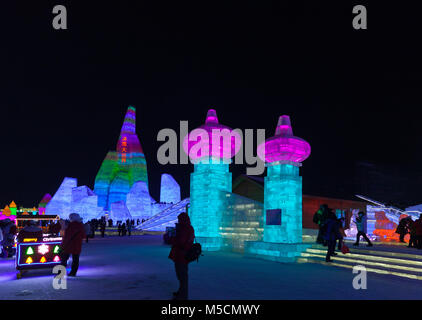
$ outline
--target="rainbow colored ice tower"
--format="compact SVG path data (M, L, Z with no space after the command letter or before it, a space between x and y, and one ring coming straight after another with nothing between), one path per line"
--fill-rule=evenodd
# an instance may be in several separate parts
M98 195L98 205L109 211L111 203L121 201L126 201L126 197L134 183L140 181L145 181L148 186L147 165L143 151L138 137L136 133L136 110L133 106L129 106L126 113L117 144L116 151L112 151L108 152L100 168L95 180L94 192Z
M294 136L291 125L289 116L283 115L279 119L274 136L258 146L257 155L266 163L267 173L264 182L264 233L262 242L250 242L245 249L249 255L260 256L267 259L286 262L294 261L296 256L305 248L302 244L302 178L299 174L299 168L302 162L309 157L311 150L309 143L302 139Z
M194 228L197 241L201 243L203 250L212 251L220 250L222 241L220 230L222 214L227 205L226 193L232 191L232 175L229 171L229 165L233 156L239 151L241 142L240 134L226 126L219 124L218 118L215 110L210 109L207 114L205 123L198 128L190 132L184 139L183 147L194 165L194 171L191 175L190 184L190 202L189 215Z

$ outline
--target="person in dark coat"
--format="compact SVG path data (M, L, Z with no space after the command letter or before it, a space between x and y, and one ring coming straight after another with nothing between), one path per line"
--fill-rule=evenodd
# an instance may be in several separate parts
M25 238L29 238L38 239L35 241L41 241L43 237L43 233L42 228L38 226L38 221L32 220L28 221L25 227L19 232L17 236L17 241L22 243Z
M95 223L96 223L94 219L90 221L90 238L95 238L95 233L96 227Z
M337 255L335 252L336 242L338 239L342 239L342 234L341 236L339 229L340 227L340 223L337 218L334 212L330 210L327 219L325 223L325 229L324 238L327 242L327 247L326 262L332 262L331 257Z
M76 276L78 270L79 264L79 257L81 252L83 239L86 237L85 229L80 216L75 213L69 215L70 222L63 237L61 246L62 250L61 257L61 264L66 267L68 259L72 254L72 264L70 273L67 275L72 276Z
M123 223L121 229L122 227L121 231L122 229L122 236L126 236L127 231L126 224L127 223Z
M417 245L417 239L416 230L417 224L410 218L409 220L408 227L410 235L408 247L410 248L415 247L416 249Z
M85 240L86 238L86 243L90 242L89 241L89 239L91 232L91 224L88 222L87 221L84 225L84 229L86 234Z
M319 209L315 213L313 217L313 222L317 224L319 228L317 237L316 242L321 244L325 244L324 235L324 225L326 221L327 217L328 207L326 204L322 204Z
M130 222L127 226L128 236L131 236L132 225Z
M179 289L174 294L174 300L188 300L188 262L185 257L187 252L192 246L195 236L193 226L192 228L188 214L184 212L178 215L178 222L176 225L176 229L175 236L170 238L170 242L172 246L169 257L174 262L177 279L179 280Z
M407 233L409 233L409 231L408 227L409 221L408 217L405 217L400 220L395 232L396 233L397 233L400 235L399 240L401 243L405 243L404 238Z
M7 218L3 220L3 226L1 231L0 229L0 232L3 232L3 239L1 243L3 251L2 254L4 258L8 258L13 257L15 251L13 247L14 245L14 239L17 232L17 229L15 223L11 219Z
M100 226L101 236L103 239L105 235L106 226L106 222L104 221L102 221Z
M60 225L59 221L56 221L56 222L52 224L51 231L54 236L60 235L59 234L61 229L61 225Z
M415 226L416 244L417 249L422 249L422 213L419 218L414 222Z

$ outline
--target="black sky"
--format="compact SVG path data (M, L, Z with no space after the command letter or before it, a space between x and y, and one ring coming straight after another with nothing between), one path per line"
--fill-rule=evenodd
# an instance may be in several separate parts
M207 108L216 108L221 123L236 128L265 128L272 136L279 114L290 114L295 135L304 138L312 145L312 156L303 163L304 193L334 195L341 189L348 196L355 192L348 182L352 180L354 164L360 160L407 169L419 177L422 155L420 39L421 23L419 11L408 2L397 4L340 1L335 2L293 1L186 2L176 1L73 1L37 2L23 1L1 5L2 39L0 114L0 142L1 150L0 207L14 200L20 205L34 206L46 192L53 194L65 176L78 178L79 185L93 187L95 176L108 150L114 150L127 106L134 105L137 109L137 131L147 158L151 193L158 200L160 173L170 172L181 185L184 196L188 196L190 166L161 166L156 162L157 134L161 128L178 128L179 120L189 120L191 129L203 123ZM357 4L366 4L368 11L368 30L355 31L352 27L352 7ZM68 12L68 30L57 31L52 28L52 7L57 4L66 5ZM245 171L244 166L232 166L233 177Z

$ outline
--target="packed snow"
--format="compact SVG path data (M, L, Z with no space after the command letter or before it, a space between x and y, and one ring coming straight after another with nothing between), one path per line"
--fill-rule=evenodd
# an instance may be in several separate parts
M128 237L111 237L90 239L87 245L84 241L80 262L80 269L76 278L67 278L67 289L55 290L52 285L53 275L50 270L29 271L22 279L17 280L14 259L0 259L0 299L157 299L170 299L178 286L172 261L168 259L170 247L162 243L162 236L144 235ZM368 273L367 290L353 290L352 282L354 275L351 270L316 264L286 264L244 257L240 254L228 252L205 252L198 262L191 263L189 267L189 299L409 299L422 298L422 287L420 281L379 274Z

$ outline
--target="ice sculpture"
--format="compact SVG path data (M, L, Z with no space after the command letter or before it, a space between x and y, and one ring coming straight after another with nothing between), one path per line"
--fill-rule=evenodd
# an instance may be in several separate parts
M180 186L172 176L168 174L162 174L161 177L160 201L160 202L165 203L175 203L173 204L180 202L181 199L180 194Z
M249 242L244 250L250 255L256 255L266 259L289 262L294 261L295 257L306 247L302 244L302 179L299 175L299 168L301 164L310 154L310 147L307 142L293 135L289 116L283 115L279 119L276 129L275 136L268 139L262 144L258 146L258 154L261 159L266 162L267 170L267 175L264 180L264 229L263 242Z
M38 207L38 211L40 215L44 215L46 210L46 206L52 198L52 196L48 193L44 195L40 202Z
M144 154L138 138L136 134L136 109L130 105L127 111L116 147L116 151L110 151L105 158L95 179L94 191L98 196L98 205L104 207L105 211L109 209L111 203L119 201L126 201L126 196L135 182L143 181L148 185L147 166Z
M135 219L146 219L150 218L153 214L152 209L152 205L156 201L150 196L149 192L148 187L145 181L137 181L132 187L126 197L126 205L131 215Z
M15 202L13 201L9 204L10 212L11 210L11 215L16 216L17 214L17 206Z
M132 219L132 217L124 201L120 201L116 202L113 202L110 206L109 220L110 218L114 221L113 223L117 221L121 221L123 222L127 220L128 219Z
M263 204L261 203L234 193L226 193L227 205L223 213L220 231L223 239L222 249L227 249L231 251L240 252L244 252L244 245L246 241L262 241L263 233Z
M98 197L91 189L86 186L81 186L72 189L72 194L71 209L72 213L77 213L83 218L84 222L93 219L97 219L103 215L103 208L97 206L98 201Z
M48 204L46 205L45 214L50 215L59 215L62 217L67 218L70 213L71 213L72 191L73 188L77 187L77 179L75 178L65 177L62 183Z
M187 207L189 204L189 198L187 198L173 205L168 206L168 204L166 204L167 207L163 210L160 211L138 226L136 228L140 230L157 231L165 231L167 227L174 227L178 219L177 216L181 213L187 211Z
M45 214L50 215L60 215L62 218L67 219L70 213L78 213L83 219L85 221L100 217L103 213L103 208L97 206L98 200L98 196L90 189L86 186L77 187L77 178L70 178L66 177L57 191L45 207Z
M229 164L232 158L240 148L240 137L236 132L225 126L219 124L215 109L210 109L207 114L205 124L194 130L186 136L183 143L185 152L187 153L194 164L194 171L191 175L190 188L190 205L189 214L197 239L202 245L203 250L215 251L220 249L221 245L221 237L220 230L222 213L225 209L227 204L224 192L231 192L232 188L232 176L229 170ZM221 139L214 136L215 132L220 132L223 136L223 143L221 143Z
M124 201L126 200L126 196L129 192L131 187L130 181L129 180L128 171L124 170L120 171L119 172L110 185L109 190L108 201L109 205L114 202L120 201Z
M8 219L15 220L16 218L16 216L12 215L12 212L8 205L6 205L4 209L3 209L1 214L0 215L0 220Z
M289 116L280 116L277 126L275 136L268 139L258 147L258 154L262 160L267 162L267 176L264 181L264 225L264 242L287 243L298 243L302 241L302 177L299 176L299 167L304 160L310 155L310 147L307 142L299 138L293 136L290 120ZM266 219L272 219L273 214L281 223L271 222Z

